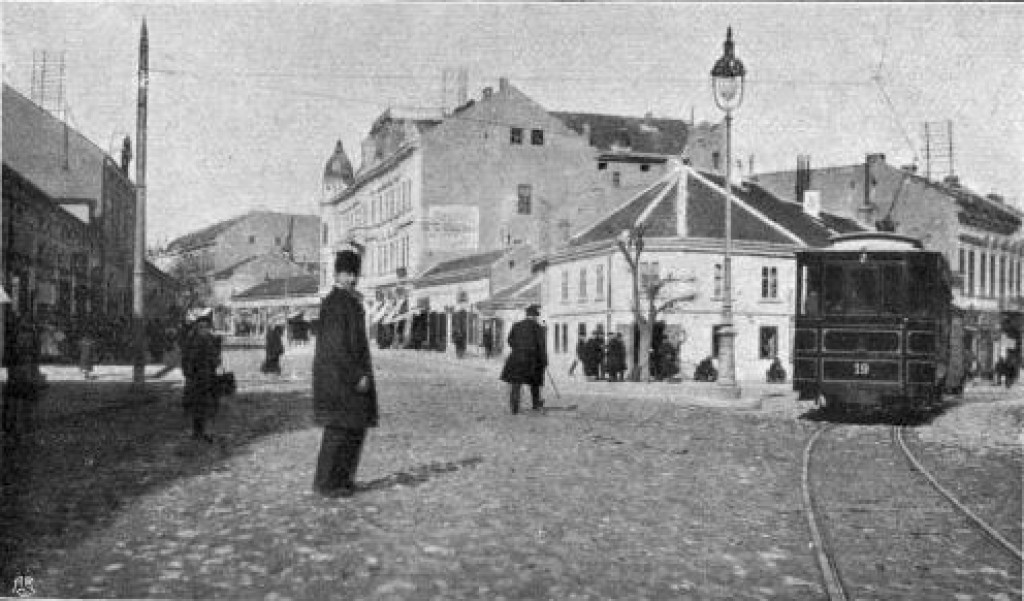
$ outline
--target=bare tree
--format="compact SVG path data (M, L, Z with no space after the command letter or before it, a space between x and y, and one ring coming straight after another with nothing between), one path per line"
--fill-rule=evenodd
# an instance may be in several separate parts
M180 294L179 303L185 313L192 308L205 306L208 302L212 293L205 270L201 266L199 259L196 255L186 254L180 257L171 267L168 271L170 276L177 280L180 285Z
M670 273L664 277L656 273L641 274L641 259L644 249L644 226L641 224L629 230L624 230L616 240L617 246L627 261L632 277L633 298L632 307L634 318L634 341L632 366L630 377L631 381L650 380L650 355L654 326L660 315L675 310L679 303L693 300L695 293L691 290L678 291L675 285L694 282L694 276L681 276ZM641 307L642 299L646 301L645 312Z

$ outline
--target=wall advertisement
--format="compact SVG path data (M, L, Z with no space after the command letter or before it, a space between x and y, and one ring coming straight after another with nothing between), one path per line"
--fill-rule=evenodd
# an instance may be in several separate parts
M428 245L431 249L444 250L477 250L479 242L479 208L472 205L434 205L429 208L427 228Z

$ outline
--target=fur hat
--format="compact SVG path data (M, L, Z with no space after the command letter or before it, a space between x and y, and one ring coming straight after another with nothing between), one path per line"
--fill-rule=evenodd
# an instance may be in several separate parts
M359 275L361 266L361 258L359 254L350 250L342 250L336 254L334 266L335 273L344 272Z
M525 310L527 316L539 317L541 307L537 304L533 304L529 306Z

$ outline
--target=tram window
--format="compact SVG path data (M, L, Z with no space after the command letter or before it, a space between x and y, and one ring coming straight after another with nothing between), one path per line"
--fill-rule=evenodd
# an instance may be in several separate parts
M820 268L818 264L813 264L809 265L800 265L799 271L801 298L798 306L800 314L814 317L821 314L820 302L822 285Z
M873 268L865 268L855 267L849 271L849 295L850 311L855 312L876 312L879 306L879 294L877 276L877 271Z
M883 311L891 313L904 313L906 305L906 295L900 266L897 264L883 265L881 273L882 277Z
M844 309L843 297L844 295L844 270L842 266L838 265L828 265L825 267L824 280L824 296L825 312L831 314L842 313Z

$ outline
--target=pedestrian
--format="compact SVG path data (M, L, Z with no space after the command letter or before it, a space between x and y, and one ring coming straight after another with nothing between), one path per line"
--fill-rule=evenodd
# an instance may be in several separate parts
M621 332L616 332L609 341L608 346L607 357L609 381L613 382L618 381L624 381L624 374L626 367L626 354L625 347Z
M586 343L586 353L584 361L585 374L588 380L593 379L599 379L604 355L604 344L602 338L602 332L595 329Z
M580 334L577 341L574 359L568 371L568 375L570 376L574 375L575 369L581 365L586 365L585 357L587 353L586 348L586 337L582 334Z
M344 250L336 254L334 265L334 283L330 293L322 301L320 313L321 332L316 339L313 363L313 398L315 422L324 428L313 485L314 492L330 498L347 497L356 492L355 477L367 429L378 426L378 407L362 297L355 289L362 259L356 252Z
M509 384L510 412L514 415L519 413L521 394L521 387L524 383L530 387L532 410L539 411L544 408L540 393L548 363L544 330L539 323L540 306L535 304L526 308L526 318L514 324L509 333L507 340L510 349L510 353L504 365L500 378Z
M485 356L488 360L492 355L493 351L493 331L491 325L489 324L484 327L482 338Z
M79 367L85 379L94 379L95 375L93 373L95 361L96 347L96 342L91 324L86 324L83 328L79 340Z
M714 359L709 355L700 362L695 369L694 380L698 381L713 382L717 380L717 370L714 364Z
M766 373L767 382L772 383L778 383L785 382L787 374L778 356L775 356Z
M460 329L456 329L453 333L453 341L458 359L462 359L464 357L466 349L466 334Z
M284 354L285 350L283 342L283 335L284 327L280 324L275 324L268 328L267 332L265 348L265 359L261 369L262 374L272 373L280 375L281 373L280 357Z
M216 417L219 401L216 385L217 368L221 365L221 339L213 334L212 309L207 308L196 313L193 325L182 346L182 370L185 380L183 404L187 416L192 420L192 438L207 442L214 441L206 430L207 421Z

